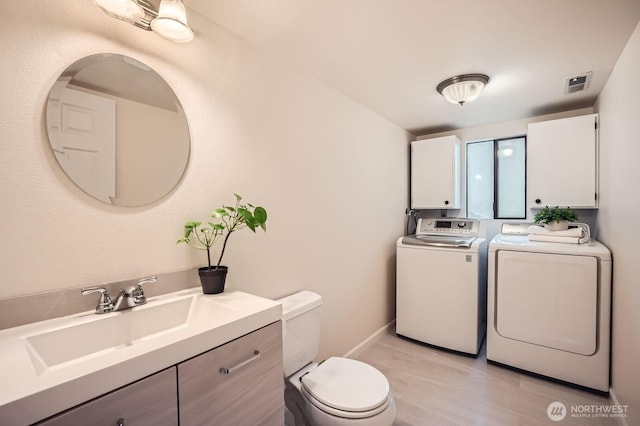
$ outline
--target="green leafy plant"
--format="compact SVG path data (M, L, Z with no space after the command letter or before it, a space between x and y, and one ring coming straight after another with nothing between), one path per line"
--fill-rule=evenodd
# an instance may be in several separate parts
M534 221L537 223L549 224L553 222L558 222L565 221L574 222L578 220L577 214L570 208L559 208L559 205L552 208L546 206L534 216Z
M241 204L242 197L234 193L236 201L234 206L221 206L215 209L210 215L215 221L205 223L194 221L187 222L184 226L184 234L176 243L185 243L196 249L203 250L207 250L208 270L212 270L210 251L215 242L224 236L223 246L219 257L214 269L218 269L220 265L224 255L228 240L232 233L247 228L255 233L256 229L260 228L266 231L267 212L263 207L255 206L249 203Z

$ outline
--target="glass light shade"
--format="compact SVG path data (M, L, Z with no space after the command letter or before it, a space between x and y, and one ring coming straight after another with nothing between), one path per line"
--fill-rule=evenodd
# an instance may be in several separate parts
M188 27L185 6L181 0L162 0L159 8L158 15L151 23L151 28L159 35L167 39L177 42L188 42L192 40L194 36L192 30Z
M94 0L95 5L97 6L110 16L127 21L127 22L134 23L138 21L145 16L145 13L141 6L134 0Z
M488 76L481 74L468 74L465 75L453 77L442 82L437 86L437 91L443 95L448 102L461 105L471 101L477 98L489 80Z
M463 104L472 101L478 97L484 86L484 84L480 82L467 81L453 84L443 89L443 95L447 100L449 102L455 104Z

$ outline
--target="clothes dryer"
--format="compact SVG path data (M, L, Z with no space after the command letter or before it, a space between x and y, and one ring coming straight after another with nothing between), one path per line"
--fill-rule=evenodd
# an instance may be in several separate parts
M507 229L517 229L515 234L505 233L505 229L490 242L488 253L488 289L487 360L605 392L609 389L611 294L612 255L605 246L596 241L581 244L529 241L527 234L519 234L518 227L507 225Z

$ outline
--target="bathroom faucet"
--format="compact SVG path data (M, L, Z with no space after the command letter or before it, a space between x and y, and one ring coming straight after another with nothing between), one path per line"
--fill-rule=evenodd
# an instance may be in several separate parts
M146 303L146 298L142 285L146 283L156 282L158 278L154 276L138 280L137 284L120 290L114 301L109 295L107 291L104 287L93 287L82 289L80 294L85 295L100 292L100 298L95 311L98 314L113 312L128 309L137 306L142 305Z

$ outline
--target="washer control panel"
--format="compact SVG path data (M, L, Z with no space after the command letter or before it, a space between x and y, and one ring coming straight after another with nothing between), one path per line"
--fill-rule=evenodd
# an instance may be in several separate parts
M457 218L419 218L417 224L416 235L446 235L455 236L476 237L480 235L480 221L475 219Z

